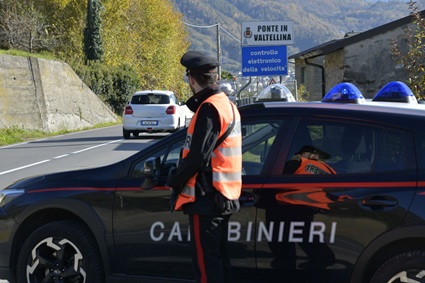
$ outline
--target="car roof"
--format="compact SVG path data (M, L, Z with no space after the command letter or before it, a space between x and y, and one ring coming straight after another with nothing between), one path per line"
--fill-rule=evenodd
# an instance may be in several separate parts
M155 94L164 94L169 95L174 94L174 92L167 90L144 90L140 91L136 91L133 95L137 95L150 94L154 93Z
M421 104L395 103L397 102L376 102L372 101L358 104L354 103L338 103L326 102L314 101L312 102L294 102L290 103L280 102L264 102L264 106L267 108L285 108L300 107L309 108L332 109L341 109L362 111L381 112L387 112L410 115L425 116L425 105Z
M283 102L277 101L275 102L259 102L239 107L239 109L242 115L266 116L275 115L306 116L310 115L326 117L327 116L348 118L368 121L372 120L376 122L403 128L409 128L416 131L425 133L425 104L415 104L388 102L367 102L359 104L353 103L346 103L324 102L317 101L311 102Z

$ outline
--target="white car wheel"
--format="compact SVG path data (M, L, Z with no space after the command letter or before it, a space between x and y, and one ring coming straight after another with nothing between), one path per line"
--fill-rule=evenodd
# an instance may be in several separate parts
M414 251L408 251L393 257L389 259L379 267L372 279L370 283L425 283L425 251L419 250Z

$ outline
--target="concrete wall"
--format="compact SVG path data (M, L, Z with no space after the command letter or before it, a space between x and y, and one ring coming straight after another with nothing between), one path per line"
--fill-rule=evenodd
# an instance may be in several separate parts
M404 28L408 27L414 29L415 24L409 24L382 33L355 43L348 45L343 48L322 56L308 59L309 63L314 63L325 67L325 94L333 87L337 84L343 82L350 82L357 86L362 93L367 98L373 98L380 89L389 82L396 81L401 81L407 83L409 76L408 72L397 62L392 57L391 47L393 40L397 40L401 49L407 51ZM306 64L304 60L296 58L295 65L297 83L305 86L310 95L310 100L321 100L321 95L322 78L320 68Z
M334 87L335 85L344 81L344 74L342 71L344 68L344 54L343 50L338 50L326 56L325 71L325 94L330 91L330 89Z
M356 85L366 98L373 98L376 94L383 86L392 81L402 81L407 83L408 75L406 71L392 58L391 45L393 40L401 37L405 33L401 27L367 39L348 46L344 48L344 64L342 69L344 73L344 81L349 81Z
M117 116L86 86L69 66L63 62L35 58L6 55L0 55L0 128L15 126L25 129L34 129L52 132L62 130L75 130L107 122L117 122Z
M309 94L309 101L322 100L322 69L318 67L307 64L304 59L295 59L295 71L297 83L299 85L304 85ZM316 64L322 66L324 65L323 56L317 57L312 59L308 59L308 63ZM326 70L325 75L326 77Z

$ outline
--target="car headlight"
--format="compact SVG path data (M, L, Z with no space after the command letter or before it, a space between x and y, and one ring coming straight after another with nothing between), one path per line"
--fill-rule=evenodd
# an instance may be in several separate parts
M2 190L0 193L0 207L2 207L17 197L25 193L24 192L23 190Z

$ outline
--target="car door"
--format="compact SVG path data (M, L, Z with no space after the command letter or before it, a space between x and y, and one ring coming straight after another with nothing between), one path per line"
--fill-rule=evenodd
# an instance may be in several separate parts
M266 117L252 116L242 116L242 125L241 129L243 138L242 147L243 168L242 177L242 193L240 198L241 208L240 212L233 214L229 222L229 254L231 259L233 278L235 282L264 282L258 276L256 268L255 233L256 235L256 215L257 191L261 189L267 178L271 167L276 157L275 153L284 138L284 129L287 124L281 117L276 117L270 116Z
M257 264L260 276L266 282L273 282L277 278L284 278L290 282L349 282L354 265L359 256L375 238L397 226L406 214L415 192L417 174L414 157L412 133L399 129L375 125L371 121L367 122L352 121L344 117L328 119L308 117L293 123L280 150L276 152L279 160L275 162L270 176L259 192L259 200L256 229ZM289 174L284 170L287 163L305 145L312 146L319 150L326 159L321 160L336 170L336 174Z
M131 164L128 177L122 180L116 193L113 218L115 249L120 263L127 274L135 276L143 276L185 278L192 278L192 268L190 248L188 244L190 240L188 232L188 218L180 212L170 212L170 189L165 186L170 170L177 164L185 137L185 131L179 131L173 135L174 139L169 139L167 143L157 143L147 149L145 154ZM159 178L152 188L148 183L143 190L141 186L148 179L144 178L144 165L147 160L154 157L158 158L161 165Z
M139 276L170 277L185 279L193 278L187 216L180 212L170 213L169 207L170 191L165 185L170 169L176 165L185 138L184 131L179 131L173 135L176 139L171 139L168 143L155 147L140 158L132 165L128 178L122 180L116 195L114 214L114 237L117 255L121 264L128 274ZM258 282L255 258L255 241L254 232L256 212L255 204L256 200L254 191L261 188L265 176L263 172L269 172L269 168L275 157L273 153L279 148L277 144L284 139L278 135L282 124L282 120L264 119L255 118L243 119L242 124L243 142L242 146L243 162L243 188L240 199L241 211L235 214L230 218L229 229L229 250L235 281L242 282ZM158 185L151 189L141 190L140 186L145 180L143 174L143 163L151 157L159 157L162 168Z

